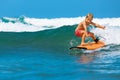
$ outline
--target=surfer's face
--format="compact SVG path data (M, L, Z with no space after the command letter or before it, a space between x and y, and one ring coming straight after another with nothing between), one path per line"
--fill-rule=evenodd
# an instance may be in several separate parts
M87 17L85 21L86 21L87 24L90 24L92 22L93 18L91 17Z

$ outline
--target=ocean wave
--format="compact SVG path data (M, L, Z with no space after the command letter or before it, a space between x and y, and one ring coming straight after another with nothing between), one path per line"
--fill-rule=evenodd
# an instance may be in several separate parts
M0 31L5 32L32 32L45 30L49 29L53 29L61 27L66 25L70 25L70 26L74 25L79 24L79 22L83 20L85 18L84 16L82 17L66 18L55 18L51 19L45 18L31 18L23 16L19 16L21 17L15 18L4 17L0 19ZM94 20L93 21L98 23L107 27L110 27L117 26L117 28L120 27L120 23L118 22L120 22L120 18L94 18Z
M15 32L0 32L0 43L2 48L6 47L11 48L13 47L20 48L26 47L27 48L29 47L33 49L40 49L51 50L56 49L54 50L68 49L73 46L76 46L80 44L81 40L81 38L76 37L74 33L74 31L77 26L78 25L71 25L73 26L67 25L69 26L63 26L55 29L51 29L45 30L34 32L19 32L21 33ZM115 51L117 49L119 48L114 46L120 46L120 41L119 43L120 37L119 39L120 35L117 33L119 33L119 29L115 31L114 30L116 29L107 28L104 30L98 28L94 28L94 29L90 31L94 32L97 37L100 37L101 40L105 42L106 45L110 45L109 46L108 48L102 48L106 50L108 50L108 49L112 50L114 49L109 49L113 46ZM86 41L90 41L93 39L89 37L84 41L88 42ZM112 46L110 46L111 44ZM115 35L116 34L118 35Z
M36 32L46 30L52 31L50 30L55 29L60 33L61 33L62 33L62 29L61 32L59 30L59 28L63 27L63 31L65 29L66 34L68 31L68 35L65 36L67 36L72 33L74 36L74 31L75 27L77 27L77 25L78 25L80 21L82 21L85 17L68 18L55 18L51 19L43 18L31 18L23 16L19 16L21 17L15 18L4 17L0 19L0 31L3 32ZM120 18L94 18L94 20L93 21L102 25L106 26L105 30L99 29L100 28L95 28L92 30L90 30L94 33L106 42L106 44L115 44L119 45L120 44L119 40L120 41L119 37L120 37L119 33L120 29ZM73 30L71 31L67 30L66 27L71 27ZM72 41L74 41L74 39L69 40ZM52 33L52 35L56 35L54 34ZM57 35L60 36L62 35ZM48 34L47 36L49 36Z

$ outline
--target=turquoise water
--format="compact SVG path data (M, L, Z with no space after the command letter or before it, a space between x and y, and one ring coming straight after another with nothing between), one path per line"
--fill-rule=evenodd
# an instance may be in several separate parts
M7 19L8 21L7 22L2 19L1 24L2 25L0 35L0 80L107 80L105 79L112 80L119 80L120 78L120 43L116 41L119 41L119 34L115 36L111 35L113 34L113 30L117 31L114 33L119 33L119 23L118 25L112 24L105 24L101 21L102 24L106 25L110 28L106 28L105 32L97 29L93 30L93 31L96 35L97 36L101 36L101 40L105 40L107 46L101 49L95 50L96 51L75 50L69 50L70 47L79 45L81 40L74 35L74 30L77 26L77 24L71 25L56 26L52 26L49 24L51 26L43 26L43 24L33 24L34 22L32 19L32 24L30 20L29 23L25 20L26 18L21 21L20 18L18 19ZM32 27L37 27L38 31L37 31L35 30L37 29ZM5 27L9 27L7 31ZM88 38L85 40L87 41L90 39ZM113 36L114 40L112 38Z

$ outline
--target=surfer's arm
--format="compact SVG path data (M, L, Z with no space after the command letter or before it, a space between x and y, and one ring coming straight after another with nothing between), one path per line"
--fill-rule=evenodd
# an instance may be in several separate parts
M76 29L75 30L75 31L79 30L80 24L81 23L79 23Z
M87 25L84 21L83 23L83 27L85 31L85 35L87 36Z
M92 25L102 29L105 29L105 26L100 25L96 23L93 23L92 21Z
M75 30L76 31L80 29L82 22L80 22Z

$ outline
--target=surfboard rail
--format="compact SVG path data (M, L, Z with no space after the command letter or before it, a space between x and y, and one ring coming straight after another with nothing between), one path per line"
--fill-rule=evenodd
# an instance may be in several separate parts
M87 44L80 46L82 45L79 45L75 47L71 47L70 49L74 49L75 48L88 50L93 50L104 47L105 45L106 44L102 41L98 41L97 43L93 42L85 43Z

